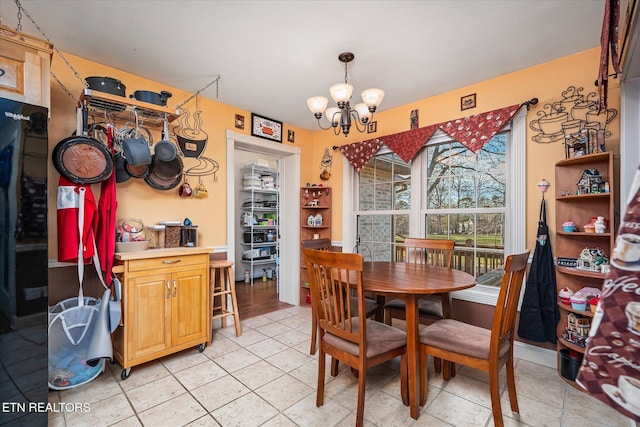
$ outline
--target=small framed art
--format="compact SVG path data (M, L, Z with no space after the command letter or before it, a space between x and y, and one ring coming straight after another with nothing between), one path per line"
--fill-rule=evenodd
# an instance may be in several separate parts
M367 133L375 133L377 130L377 121L373 121L369 123L368 122Z
M461 97L461 110L465 110L473 108L477 107L476 106L476 93L472 94Z
M244 128L244 120L245 122L244 116L240 115L241 114L236 114L235 117L235 128L243 130Z
M282 142L282 122L277 121L269 118L252 113L251 135L254 136L263 138L277 142Z
M288 142L294 143L295 141L295 132L293 130L289 129L288 132L288 136L287 138Z

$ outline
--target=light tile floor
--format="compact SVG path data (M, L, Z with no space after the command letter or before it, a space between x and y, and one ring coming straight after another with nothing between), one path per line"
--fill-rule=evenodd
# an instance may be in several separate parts
M309 356L310 308L292 307L242 321L242 337L236 337L233 326L215 330L214 342L201 353L194 348L132 369L130 377L123 382L120 378L121 369L118 364L110 365L100 377L89 384L65 391L49 391L49 402L89 403L91 411L50 414L48 426L323 426L351 426L355 424L357 381L348 369L341 365L340 374L334 378L327 374L325 402L321 408L316 407L317 356ZM408 408L402 405L399 392L399 361L393 361L368 371L365 410L365 426L493 426L487 376L482 372L462 367L455 378L446 383L429 368L429 397L418 421L410 418ZM566 384L553 369L519 359L515 367L520 414L511 413L502 375L502 407L506 426L633 426L632 422L606 405Z

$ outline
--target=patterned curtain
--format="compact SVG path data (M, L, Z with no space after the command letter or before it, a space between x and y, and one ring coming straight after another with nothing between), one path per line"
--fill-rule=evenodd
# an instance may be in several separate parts
M600 108L606 110L608 102L608 96L609 58L610 57L614 73L621 74L619 62L619 53L618 49L619 35L619 14L620 4L619 0L606 0L601 36L600 40L601 44L601 50L599 71L598 78L598 89L600 100Z
M481 149L501 128L505 126L521 106L520 104L488 112L462 118L440 124L439 128L453 139L459 142L471 151L475 153Z
M523 104L516 104L508 107L433 125L389 135L374 139L341 146L338 148L359 173L364 166L377 152L383 144L408 163L413 159L423 145L433 134L438 128L473 152L476 152L510 121Z
M408 163L412 160L423 145L433 134L438 128L438 124L394 134L385 136L381 138L385 145L406 162Z
M350 144L339 147L341 152L345 157L354 167L359 173L364 166L377 152L384 143L378 139L374 139L372 140L367 140L362 142Z

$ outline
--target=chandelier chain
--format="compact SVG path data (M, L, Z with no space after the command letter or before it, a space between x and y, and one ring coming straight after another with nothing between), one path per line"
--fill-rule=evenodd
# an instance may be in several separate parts
M27 17L33 24L40 33L48 42L52 44L53 48L56 52L63 60L67 66L71 69L74 74L82 83L85 88L89 87L88 83L83 79L75 68L71 64L62 53L49 38L40 27L34 20L30 15L21 5L19 0L14 0L19 10L22 10Z
M219 81L221 77L219 73L215 78L215 79L199 90L197 91L188 98L183 102L175 108L180 109L195 97L196 97L202 92L207 89L215 83L216 85L216 99L218 99L219 91ZM197 104L197 97L196 99L196 111L198 107Z

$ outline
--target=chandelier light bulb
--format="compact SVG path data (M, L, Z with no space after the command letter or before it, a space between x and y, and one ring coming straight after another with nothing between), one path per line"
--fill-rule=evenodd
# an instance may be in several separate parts
M367 107L373 107L372 113L380 105L384 97L385 92L383 90L376 88L372 88L370 89L364 90L361 94L363 100Z
M331 124L334 128L335 127L340 123L341 117L341 112L340 108L336 107L330 107L326 109L325 114L327 119Z
M321 96L315 96L307 99L307 104L309 108L314 115L322 114L326 109L328 104L328 98Z
M339 104L341 103L345 103L349 101L352 95L353 91L353 86L347 83L339 83L331 86L329 90L334 101Z
M363 103L359 103L354 106L354 108L358 114L360 122L364 124L368 123L372 116L372 113L370 112L368 106Z

